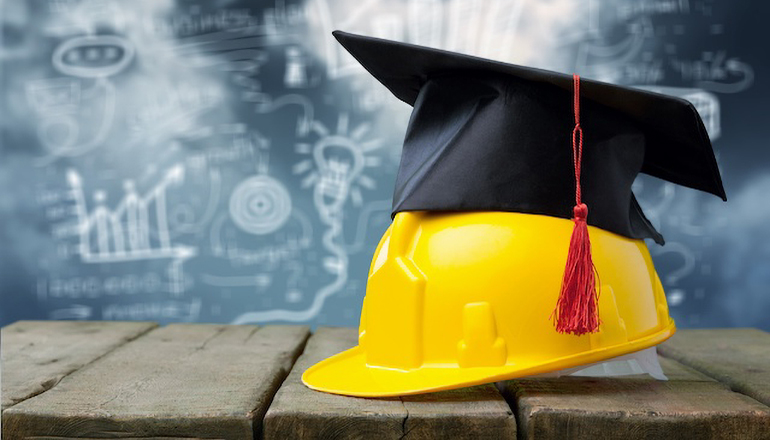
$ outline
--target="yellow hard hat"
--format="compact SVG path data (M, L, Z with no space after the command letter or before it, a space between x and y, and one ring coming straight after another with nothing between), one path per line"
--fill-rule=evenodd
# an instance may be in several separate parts
M675 98L588 80L581 85L580 78L405 44L342 33L334 34L350 53L398 97L414 107L406 135L393 200L393 222L376 249L370 269L357 346L314 365L303 374L303 383L316 390L355 396L387 396L415 394L551 372L610 359L657 345L675 332L663 289L643 239L650 238L663 245L663 238L643 214L630 188L639 172L726 198L713 152L702 122L691 104ZM583 126L586 131L585 158L583 154Z
M582 336L557 333L549 319L557 299L573 223L569 220L539 215L497 212L452 213L400 212L382 238L372 261L362 313L358 346L331 357L309 368L301 378L308 387L322 391L355 396L386 396L416 394L538 374L605 360L656 345L675 333L674 321L669 318L665 295L645 243L589 226L594 262L601 276L599 306L601 324L599 332Z

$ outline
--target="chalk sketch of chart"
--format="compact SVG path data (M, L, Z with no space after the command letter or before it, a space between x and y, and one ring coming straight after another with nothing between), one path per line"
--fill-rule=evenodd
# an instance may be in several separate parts
M83 263L112 263L159 259L172 259L169 271L172 293L181 293L184 287L182 263L196 254L196 249L192 247L172 244L167 222L166 189L173 184L178 184L184 179L184 169L180 164L169 168L161 181L144 195L138 194L133 182L129 180L124 183L125 196L112 211L106 205L106 192L99 190L94 193L95 206L90 213L88 211L81 178L75 170L68 170L67 177L75 204L79 242L78 250ZM151 234L153 225L158 236Z

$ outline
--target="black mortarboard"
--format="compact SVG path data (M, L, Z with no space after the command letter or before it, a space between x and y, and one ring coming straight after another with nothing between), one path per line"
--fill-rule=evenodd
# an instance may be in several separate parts
M393 214L403 211L511 211L572 218L575 193L572 150L569 146L574 123L572 101L573 77L565 74L513 65L436 49L335 31L334 36L366 69L400 99L414 107L407 131L393 199ZM686 100L636 89L583 79L580 88L582 127L585 133L582 178L583 198L591 208L588 224L631 238L652 238L662 245L663 239L643 214L630 188L639 172L726 198L708 134L694 107Z

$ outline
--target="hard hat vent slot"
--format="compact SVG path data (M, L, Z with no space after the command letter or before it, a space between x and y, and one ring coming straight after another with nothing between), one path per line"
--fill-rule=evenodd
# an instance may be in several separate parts
M505 340L498 336L494 313L491 305L487 302L474 302L465 305L463 311L463 339L458 342L458 362L461 367L491 367L505 365L507 358L507 349Z

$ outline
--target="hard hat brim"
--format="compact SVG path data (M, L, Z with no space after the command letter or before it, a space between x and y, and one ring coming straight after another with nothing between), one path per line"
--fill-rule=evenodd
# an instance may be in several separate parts
M357 346L330 357L308 368L302 375L302 380L305 385L314 390L343 395L363 397L384 397L410 395L451 389L535 375L602 361L657 345L672 336L676 331L674 321L670 320L668 326L653 334L626 343L564 357L537 364L509 364L498 367L459 368L455 366L425 365L416 369L406 370L378 367L367 365L365 351Z

